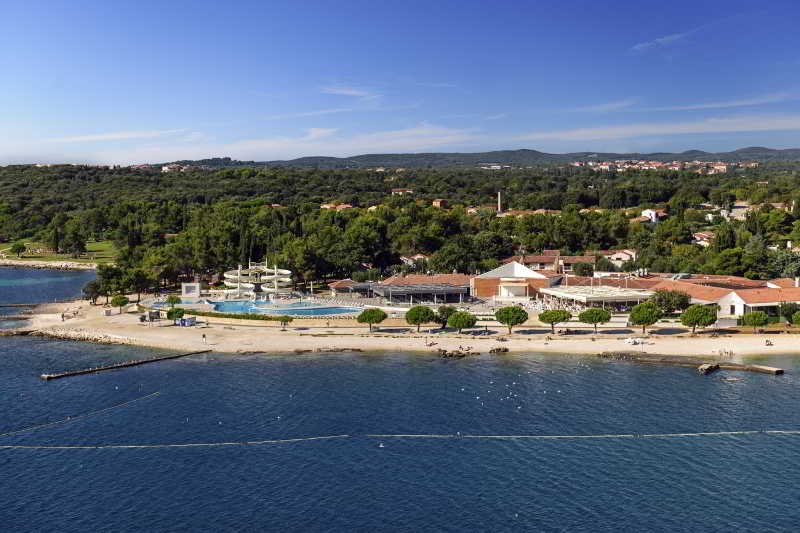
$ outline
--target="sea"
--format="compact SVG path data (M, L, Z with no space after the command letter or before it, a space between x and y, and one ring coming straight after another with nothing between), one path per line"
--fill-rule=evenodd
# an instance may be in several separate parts
M39 374L165 353L158 350L23 337L4 337L0 339L0 530L15 531L797 531L800 523L800 433L800 389L800 365L794 357L774 356L760 361L788 369L784 376L722 372L703 377L690 368L659 367L599 360L589 357L536 354L486 355L456 360L397 351L353 354L235 355L213 353L47 382ZM78 294L88 274L4 269L0 271L0 302L48 301Z

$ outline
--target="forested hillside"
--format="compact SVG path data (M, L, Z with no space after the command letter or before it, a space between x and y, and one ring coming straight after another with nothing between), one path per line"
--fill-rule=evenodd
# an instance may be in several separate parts
M641 251L639 262L628 267L644 266L656 270L740 274L757 277L791 274L796 259L766 246L800 240L800 212L766 206L753 210L744 221L724 222L718 217L708 221L702 203L730 206L735 199L760 204L767 202L791 202L800 188L799 164L777 163L727 174L702 175L686 172L603 173L569 167L544 166L528 169L494 171L454 168L387 172L282 168L246 168L170 173L160 171L71 166L42 167L14 166L0 168L0 241L39 239L62 251L79 254L85 240L113 239L119 251L118 264L142 268L165 279L218 272L250 259L275 261L297 272L301 279L343 277L370 266L384 271L397 264L400 254L431 254L426 269L471 272L491 267L521 247L531 253L551 247L571 253L619 247L635 247ZM498 191L504 194L504 208L561 210L559 214L534 214L499 218L489 208L476 215L467 213L466 206L493 205ZM630 223L642 207L663 206L671 217L656 225ZM717 238L707 250L691 243L693 231L716 230ZM319 209L322 203L352 204L355 208L338 211ZM443 210L430 205L433 198L447 198L451 207ZM413 188L411 196L391 196L392 188Z

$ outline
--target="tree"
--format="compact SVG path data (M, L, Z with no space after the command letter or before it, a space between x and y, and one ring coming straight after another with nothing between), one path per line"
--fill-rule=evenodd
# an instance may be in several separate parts
M597 334L597 324L602 323L607 323L611 318L611 314L608 310L601 308L589 308L579 313L578 319L580 322L593 325L595 334Z
M686 293L680 291L666 290L656 290L650 300L652 302L657 305L663 314L667 315L679 310L684 310L689 306L691 297Z
M182 301L180 296L172 294L171 294L166 297L166 304L170 306L170 308L174 308L175 305L181 304Z
M128 305L129 300L126 296L120 295L115 295L111 300L111 306L120 308L120 313L121 315L124 306Z
M538 316L538 321L551 325L551 333L555 333L555 324L567 321L571 318L571 314L568 311L560 309L553 310L548 310L541 312Z
M286 326L293 321L293 317L288 315L282 315L278 317L277 318L281 325L283 330L285 330Z
M441 325L442 329L446 327L448 323L449 317L458 310L454 307L445 305L441 305L438 309L436 318Z
M461 333L463 329L472 327L476 324L477 318L472 313L461 311L452 313L449 317L447 324L451 327L458 330L458 333Z
M136 292L137 298L137 303L140 301L142 292L152 287L156 282L153 276L145 270L141 268L136 268L126 272L126 273L123 279L126 286L129 290Z
M15 255L19 258L24 254L27 248L23 241L17 241L12 244L10 248L10 252Z
M573 268L575 275L580 276L589 277L593 276L595 268L594 264L588 263L576 263Z
M662 316L661 310L654 302L646 301L633 307L630 314L630 318L631 324L642 326L642 333L646 333L646 327L656 323Z
M406 322L411 325L417 325L417 332L419 332L421 324L429 323L435 321L436 315L433 310L426 306L419 305L411 308L409 310L405 315Z
M798 311L792 316L791 323L794 325L800 325L800 311Z
M681 315L680 320L683 325L692 328L692 333L695 333L697 326L706 327L716 322L717 318L717 313L715 308L707 305L695 304L687 308Z
M95 305L97 298L102 294L100 285L97 280L91 280L85 284L82 290L84 295L85 295L92 305Z
M383 310L376 308L369 308L361 312L357 317L357 322L362 323L367 323L369 326L369 331L372 332L372 328L373 324L378 324L382 322L387 318L387 314Z
M97 269L97 278L100 289L100 293L106 297L106 303L108 303L109 296L115 293L122 292L123 288L122 275L121 269L113 265L105 264L100 264Z
M529 316L525 310L517 306L509 306L498 309L495 313L495 318L502 324L507 325L509 334L512 332L512 327L523 323L528 320Z
M185 315L185 310L181 308L170 308L167 312L167 319L173 321L181 319Z
M768 317L766 313L762 311L752 311L752 312L744 314L742 321L744 325L753 327L753 332L756 333L758 327L764 327L768 322Z
M800 310L800 306L796 303L792 302L784 302L780 304L779 310L780 316L784 317L788 323L793 323L794 315Z

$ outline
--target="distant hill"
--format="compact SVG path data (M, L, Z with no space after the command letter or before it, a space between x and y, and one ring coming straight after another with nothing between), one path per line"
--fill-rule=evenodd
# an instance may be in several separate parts
M490 163L517 166L564 163L579 160L642 159L664 161L716 160L730 162L753 160L765 162L770 161L800 161L800 148L790 149L773 149L762 147L746 147L734 151L717 153L693 150L676 153L661 152L653 153L619 153L581 152L561 154L547 153L528 149L467 153L455 153L367 154L344 158L323 156L302 157L297 159L260 162L233 160L229 157L179 162L181 163L203 165L215 168L263 166L279 167L318 168L342 168L401 167L412 168L473 166Z

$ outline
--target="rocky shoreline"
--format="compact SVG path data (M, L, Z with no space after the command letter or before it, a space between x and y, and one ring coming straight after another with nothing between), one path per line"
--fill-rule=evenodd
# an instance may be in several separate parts
M46 261L32 260L10 259L0 259L0 267L60 270L80 271L97 270L97 263L82 263L71 261Z

